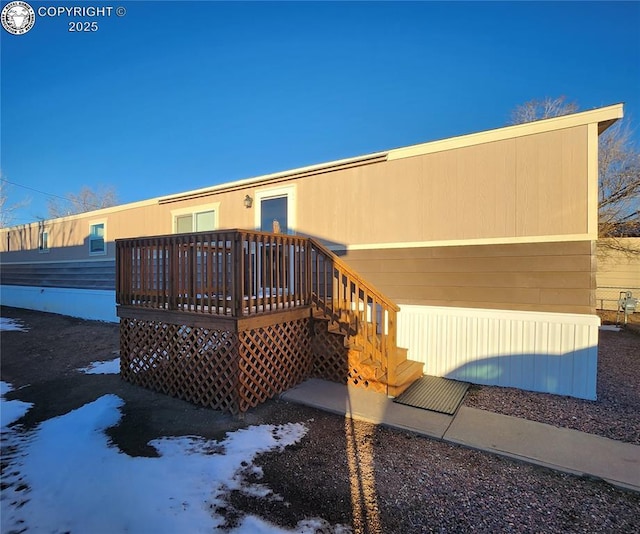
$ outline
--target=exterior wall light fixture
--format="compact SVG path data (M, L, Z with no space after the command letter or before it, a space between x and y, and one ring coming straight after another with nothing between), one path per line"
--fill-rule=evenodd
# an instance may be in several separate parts
M247 194L245 197L243 202L246 209L247 208L248 209L252 207L253 202L253 198L249 195Z

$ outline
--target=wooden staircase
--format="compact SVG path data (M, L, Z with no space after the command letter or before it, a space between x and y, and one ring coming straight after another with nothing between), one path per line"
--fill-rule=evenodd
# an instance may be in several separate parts
M346 350L348 370L356 370L360 379L351 381L393 397L398 396L423 374L424 363L408 359L408 349L397 346L397 315L399 307L356 273L337 256L311 238L312 271L311 298L313 320L326 322L328 334L342 337L342 344Z

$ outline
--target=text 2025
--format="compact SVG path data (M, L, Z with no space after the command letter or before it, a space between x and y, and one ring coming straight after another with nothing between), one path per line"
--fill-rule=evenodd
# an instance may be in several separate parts
M73 21L68 23L68 32L93 32L98 31L99 27L96 21L91 22L87 21Z

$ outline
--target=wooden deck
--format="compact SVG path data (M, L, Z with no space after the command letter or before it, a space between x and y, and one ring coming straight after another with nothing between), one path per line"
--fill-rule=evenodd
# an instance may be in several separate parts
M121 325L121 374L125 379L187 400L236 413L254 406L312 376L353 384L396 396L422 375L422 364L407 359L407 351L396 346L396 319L399 308L322 245L310 238L240 230L230 230L116 240L116 298Z

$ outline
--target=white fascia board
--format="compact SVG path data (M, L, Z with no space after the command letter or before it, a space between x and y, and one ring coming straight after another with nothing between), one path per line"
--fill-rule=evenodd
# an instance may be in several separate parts
M509 139L590 124L598 124L606 122L612 122L623 117L623 103L583 112L546 119L469 134L391 150L388 154L388 160L399 159L427 154Z

